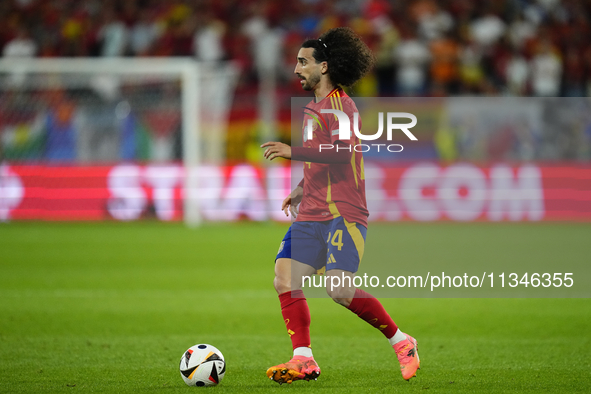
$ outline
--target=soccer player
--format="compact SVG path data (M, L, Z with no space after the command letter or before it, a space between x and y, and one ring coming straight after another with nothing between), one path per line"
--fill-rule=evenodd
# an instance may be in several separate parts
M326 268L328 294L337 303L347 308L381 332L388 340L397 355L403 378L407 380L415 376L419 365L416 340L400 330L378 300L365 291L355 288L352 283L364 251L368 212L366 205L364 172L362 154L351 148L360 142L352 131L349 139L340 139L338 118L332 114L323 116L324 126L316 125L311 140L304 131L304 147L294 147L278 142L267 142L263 144L265 158L271 160L280 157L304 162L304 178L281 205L286 215L292 214L296 218L283 240L276 258L274 285L279 297L283 318L293 346L293 357L290 361L269 368L266 373L269 378L281 384L301 380L317 379L321 371L312 354L310 336L310 315L308 305L302 290L302 277L312 275L322 268ZM370 71L375 61L372 52L351 29L340 27L328 31L319 38L305 41L298 52L295 73L300 79L303 89L314 93L315 98L305 108L320 115L322 109L339 110L347 114L352 124L357 107L351 98L342 90L342 86L351 86ZM342 280L340 287L332 288L330 277L334 275L352 280ZM320 144L332 144L334 149L319 151ZM307 113L304 118L304 126L311 117Z

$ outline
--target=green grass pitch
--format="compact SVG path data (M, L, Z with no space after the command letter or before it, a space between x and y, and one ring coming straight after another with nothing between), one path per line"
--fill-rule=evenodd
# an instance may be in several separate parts
M292 351L272 285L274 255L287 227L268 223L211 224L192 231L181 224L145 223L13 223L0 225L0 393L42 392L53 393L187 393L191 392L242 393L316 392L323 393L395 393L551 392L560 393L591 392L591 302L587 299L382 299L385 306L401 328L418 338L422 365L418 377L406 383L400 376L395 355L379 332L328 299L310 299L313 351L323 371L318 381L279 386L265 378L266 367L289 360ZM396 256L405 262L421 259L425 252L443 256L450 250L466 251L465 256L478 256L483 232L500 247L497 235L516 230L525 236L522 247L510 249L515 258L555 258L562 255L591 262L591 224L424 224L400 223L400 230L409 239L421 239L424 247L396 245ZM181 381L177 365L184 350L197 343L209 343L221 349L227 360L227 373L220 386L213 388L189 388ZM447 236L448 242L439 242L430 247L429 240ZM542 241L550 236L557 240L556 245Z

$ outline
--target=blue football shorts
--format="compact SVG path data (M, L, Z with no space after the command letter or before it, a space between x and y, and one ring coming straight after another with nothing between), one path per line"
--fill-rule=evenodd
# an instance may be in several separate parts
M326 270L339 269L355 273L363 256L367 228L360 224L346 221L342 216L328 221L317 221L293 222L282 241L276 258L290 258L313 267L318 270L326 266Z

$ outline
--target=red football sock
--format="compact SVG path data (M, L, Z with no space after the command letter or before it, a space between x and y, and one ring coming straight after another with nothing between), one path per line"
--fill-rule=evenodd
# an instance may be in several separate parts
M388 338L393 337L398 328L395 323L386 311L379 300L368 293L360 289L356 289L354 297L348 308L362 319L379 330Z
M310 314L307 302L302 290L295 290L286 292L279 295L282 313L286 327L292 343L293 349L300 347L311 347L310 334Z

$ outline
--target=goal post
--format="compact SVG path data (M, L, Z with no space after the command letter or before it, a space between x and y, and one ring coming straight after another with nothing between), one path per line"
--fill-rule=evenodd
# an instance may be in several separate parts
M139 160L162 162L181 159L185 170L184 183L184 219L188 226L200 225L201 217L197 198L191 198L191 192L196 187L198 168L205 160L218 164L225 160L224 133L239 71L236 65L230 62L212 64L199 62L191 58L61 58L35 59L0 59L0 95L11 94L18 97L19 105L38 107L40 113L42 105L36 100L39 93L58 89L72 92L69 96L78 97L75 92L84 91L87 96L101 96L103 105L112 105L117 102L122 103L113 112L129 111L137 103L148 117L158 107L170 108L171 120L161 119L154 123L163 123L161 133L167 133L176 119L180 130L180 140L175 145L182 145L182 149L168 146L168 152L175 149L180 152L174 156L158 153L167 149L158 146L154 147L152 157L144 157ZM76 164L82 162L91 164L116 160L107 155L101 156L88 151L99 149L91 143L84 153L73 156L71 163ZM125 96L130 85L134 90L135 101ZM121 148L111 144L111 151ZM81 102L88 102L88 98L80 97ZM101 121L100 116L94 116Z

